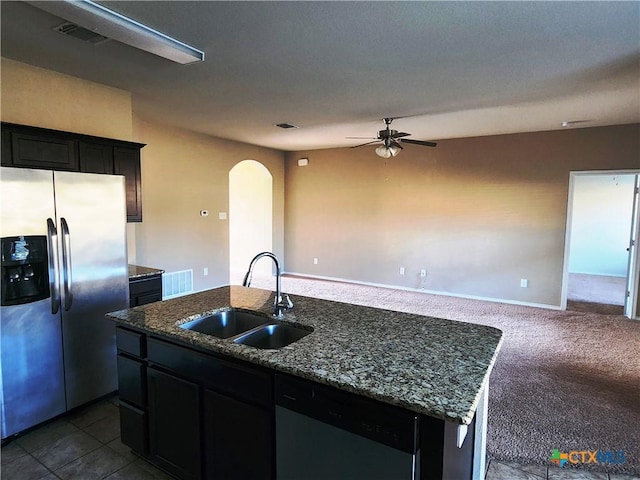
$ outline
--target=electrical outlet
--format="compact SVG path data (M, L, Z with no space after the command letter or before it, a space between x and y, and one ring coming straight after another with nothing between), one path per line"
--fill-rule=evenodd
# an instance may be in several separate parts
M523 288L528 288L528 279L521 279L520 282L520 286Z
M427 276L427 272L426 269L421 269L420 271L420 275L421 277L425 277Z
M405 275L405 269L404 267L400 267L399 272L400 275Z
M208 276L208 269L209 268L205 267L203 269L203 274L204 276Z
M318 258L315 258L314 256L313 260L313 264L316 265L318 264Z

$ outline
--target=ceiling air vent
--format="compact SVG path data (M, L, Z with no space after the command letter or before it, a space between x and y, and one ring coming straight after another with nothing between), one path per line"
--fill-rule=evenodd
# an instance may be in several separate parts
M99 44L109 40L109 38L70 22L67 22L54 28L55 31L92 44Z

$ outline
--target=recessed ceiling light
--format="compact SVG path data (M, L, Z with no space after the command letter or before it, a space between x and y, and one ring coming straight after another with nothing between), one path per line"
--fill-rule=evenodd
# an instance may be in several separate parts
M571 127L577 124L582 123L586 123L592 121L590 120L573 120L571 121L562 121L561 124L562 127L565 128Z
M298 128L299 128L298 126L288 123L277 123L279 124L274 124L274 126L285 129Z
M82 27L92 32L176 62L182 64L204 61L204 52L184 43L90 0L65 0L53 2L27 2L38 8Z

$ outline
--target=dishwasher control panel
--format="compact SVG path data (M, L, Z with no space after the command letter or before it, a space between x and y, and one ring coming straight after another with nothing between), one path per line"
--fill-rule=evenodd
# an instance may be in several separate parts
M413 455L417 450L418 415L397 407L328 386L322 385L287 375L277 374L275 380L275 405L291 410L319 421L383 444Z

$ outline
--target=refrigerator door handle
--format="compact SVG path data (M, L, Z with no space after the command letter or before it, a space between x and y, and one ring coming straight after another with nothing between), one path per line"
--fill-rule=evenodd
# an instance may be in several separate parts
M63 216L61 219L62 240L62 247L63 267L64 303L64 307L65 311L69 311L72 305L73 300L72 283L71 246L69 227L66 220Z
M47 225L48 256L49 272L49 286L51 294L51 313L55 315L58 311L60 306L60 293L59 278L58 247L57 230L55 224L51 218L47 218Z

